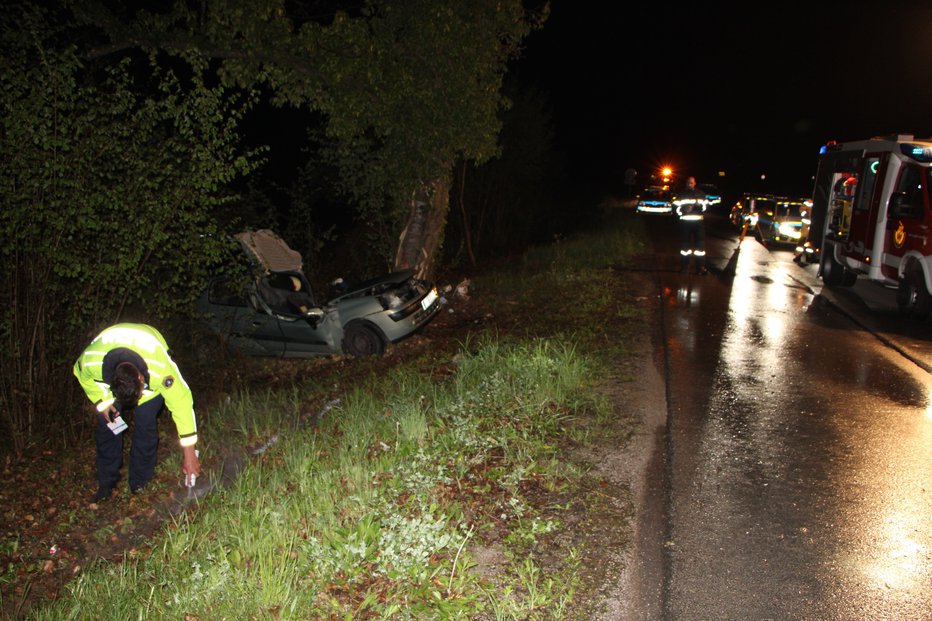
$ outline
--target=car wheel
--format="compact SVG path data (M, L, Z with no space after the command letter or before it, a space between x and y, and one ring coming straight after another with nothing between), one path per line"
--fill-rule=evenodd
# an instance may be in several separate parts
M932 296L926 286L922 271L917 269L912 269L905 274L899 282L897 294L897 303L901 313L910 318L920 320L926 319L932 311Z
M344 353L356 357L361 357L374 355L378 356L383 354L385 345L384 341L380 334L373 328L363 323L352 323L345 328L342 346Z
M822 250L820 273L825 285L830 287L837 286L852 286L856 280L856 274L850 273L844 265L835 260L834 255L834 246L827 242Z

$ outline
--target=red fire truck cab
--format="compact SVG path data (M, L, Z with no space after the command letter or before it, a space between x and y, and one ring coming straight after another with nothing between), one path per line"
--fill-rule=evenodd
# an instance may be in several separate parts
M887 287L897 289L897 303L904 315L923 320L932 312L932 173L932 139L916 139L910 135L897 135L843 143L830 142L821 148L815 182L809 242L821 255L819 274L826 286L851 286L862 276Z

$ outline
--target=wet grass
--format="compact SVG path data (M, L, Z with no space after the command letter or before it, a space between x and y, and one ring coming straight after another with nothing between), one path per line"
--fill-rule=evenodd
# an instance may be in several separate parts
M612 378L617 360L631 353L625 330L637 331L642 319L634 301L625 299L609 267L638 249L639 230L606 225L600 232L528 251L518 268L475 277L472 294L505 306L482 310L497 320L479 323L451 357L434 351L363 377L336 400L319 376L300 378L277 390L240 389L212 409L202 448L232 442L253 448L253 458L234 483L217 491L164 527L147 547L126 554L121 563L100 562L83 570L57 602L33 612L35 619L309 619L313 618L394 619L568 619L579 587L580 551L570 544L556 563L538 552L566 528L562 515L591 475L567 456L567 446L588 442L611 416L610 405L596 388ZM501 562L487 567L481 551L496 549ZM505 311L515 304L525 312Z

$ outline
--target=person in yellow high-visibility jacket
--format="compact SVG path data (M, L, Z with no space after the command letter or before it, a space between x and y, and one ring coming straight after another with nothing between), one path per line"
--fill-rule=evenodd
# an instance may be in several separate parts
M170 410L178 432L183 454L183 472L186 477L200 475L200 464L195 449L197 430L192 393L170 355L165 339L157 329L146 324L120 323L105 329L86 348L75 363L73 372L98 414L96 431L98 490L92 499L96 502L109 497L117 483L123 455L123 435L113 424L115 417L134 412L133 437L130 451L129 486L133 493L140 491L153 477L158 445L157 416L164 405Z

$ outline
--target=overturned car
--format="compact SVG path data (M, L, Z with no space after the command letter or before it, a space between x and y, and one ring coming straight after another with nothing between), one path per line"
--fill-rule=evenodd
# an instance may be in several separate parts
M250 257L255 269L244 279L223 276L212 279L198 301L198 308L212 329L218 333L231 345L249 355L304 358L322 355L345 354L354 356L381 355L388 343L398 342L426 325L438 313L442 301L433 285L413 277L413 270L400 271L354 286L343 285L331 300L322 301L316 298L302 269L302 257L271 230L241 232L236 238Z

